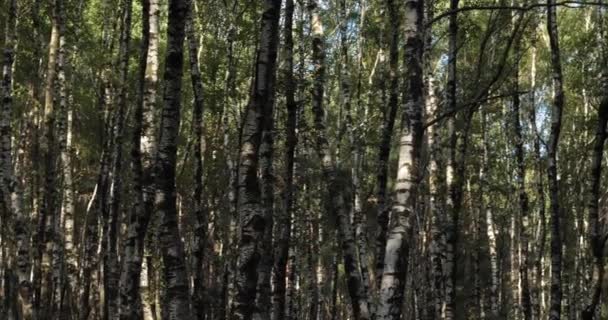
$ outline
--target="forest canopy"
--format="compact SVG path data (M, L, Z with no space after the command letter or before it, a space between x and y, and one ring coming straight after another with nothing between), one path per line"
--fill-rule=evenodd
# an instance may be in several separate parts
M283 320L389 320L608 319L608 189L604 145L608 135L608 3L601 0L205 0L0 0L0 41L2 72L0 87L0 319L15 320Z

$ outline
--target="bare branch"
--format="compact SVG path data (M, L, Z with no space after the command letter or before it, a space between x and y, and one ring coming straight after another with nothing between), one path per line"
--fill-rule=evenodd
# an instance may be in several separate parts
M522 6L502 5L483 5L464 7L459 8L456 10L450 10L442 13L427 22L427 27L455 13L474 11L501 10L508 10L521 11L525 12L541 7L547 7L547 3L536 3L534 4L526 5ZM598 2L576 1L562 1L553 4L552 6L562 6L570 8L580 8L583 6L599 6L608 7L608 3Z
M523 95L529 93L529 91L519 91L517 92L512 92L504 94L496 95L492 96L488 96L472 101L470 101L460 105L455 109L451 111L442 114L430 120L423 125L423 129L426 129L444 119L454 115L463 110L465 110L473 106L476 106L484 102L505 98L514 96L515 95Z

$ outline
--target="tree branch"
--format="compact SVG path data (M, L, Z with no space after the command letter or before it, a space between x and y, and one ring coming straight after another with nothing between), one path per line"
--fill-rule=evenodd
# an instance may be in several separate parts
M429 21L428 21L426 25L427 27L435 23L444 18L448 17L453 14L463 12L476 11L499 10L509 10L522 11L524 12L532 10L539 7L547 7L547 3L536 3L534 4L526 5L522 6L502 5L483 5L464 7L459 8L455 10L450 10L442 13L438 15ZM579 8L579 6L584 6L588 5L608 7L607 3L600 2L596 2L576 1L571 0L569 1L561 1L553 4L550 6L563 6L571 8Z
M483 98L468 102L460 105L456 109L449 111L451 112L446 112L430 120L423 125L423 130L429 127L446 118L454 115L461 111L466 109L472 106L475 106L484 102L500 99L508 97L511 97L515 95L521 95L529 93L529 91L519 91L517 92L512 92L504 94L483 97Z

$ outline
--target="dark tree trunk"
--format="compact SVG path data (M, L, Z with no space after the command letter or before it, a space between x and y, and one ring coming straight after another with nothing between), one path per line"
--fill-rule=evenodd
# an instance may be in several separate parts
M99 165L99 171L96 184L86 211L85 228L83 239L82 277L81 277L80 304L77 317L81 320L86 320L97 315L95 303L99 296L99 290L93 286L98 286L100 258L97 253L100 245L103 241L99 236L99 222L108 220L108 202L110 183L111 150L113 140L112 119L111 115L112 96L109 78L110 54L113 50L113 39L111 35L109 22L104 21L103 30L103 46L104 54L103 69L100 74L99 102L99 117L103 124L100 133L100 139L101 153ZM108 9L109 3L105 0L103 9ZM104 222L102 229L108 227Z
M607 137L608 111L608 98L604 97L600 104L598 112L598 118L592 155L588 191L589 201L587 205L588 209L589 225L589 239L591 252L591 256L594 260L593 271L593 278L590 286L591 290L591 295L582 313L582 320L593 320L598 311L598 306L600 306L600 300L602 293L605 270L604 261L604 251L608 238L608 234L604 234L599 214L600 188L601 183L602 163L605 142Z
M256 60L251 94L242 129L241 138L240 157L237 180L238 190L238 206L240 225L239 252L237 265L236 282L237 294L232 319L250 320L255 315L265 319L269 315L259 308L266 302L266 293L259 291L269 285L269 273L272 261L265 257L270 249L270 237L272 222L268 206L268 169L271 164L266 162L264 158L272 154L272 145L267 141L272 122L278 41L281 0L265 0L261 23L261 32ZM258 176L258 170L262 170L262 180Z
M204 110L203 89L202 77L200 71L198 56L199 47L195 29L193 6L191 5L186 24L186 34L188 42L191 82L194 95L193 117L194 135L194 160L195 164L194 183L195 187L193 196L194 204L194 219L196 223L194 230L194 241L192 251L192 275L194 284L192 296L193 312L196 320L204 320L206 305L204 284L205 280L203 272L203 262L205 257L205 253L207 233L207 215L203 206L203 138L203 114Z
M140 279L141 275L147 278L147 274L142 274L142 264L145 263L144 252L145 242L148 226L153 213L153 189L152 162L153 154L156 149L156 132L154 122L154 118L156 98L156 89L158 78L158 21L159 9L157 0L144 0L142 4L142 40L138 74L139 83L137 102L134 113L133 145L131 150L133 177L133 186L135 197L134 207L129 211L127 236L124 241L124 248L120 281L120 319L124 320L141 318L143 314L142 308L148 301L148 292L143 292L146 288L140 288L140 283L148 283L147 279ZM140 300L140 291L143 296Z
M519 274L521 283L521 301L516 302L520 305L523 312L524 320L530 320L532 315L531 304L529 276L529 249L528 245L529 241L529 203L528 196L525 189L525 178L526 174L524 152L524 140L522 132L522 127L520 119L520 98L519 94L514 94L511 106L511 124L513 132L513 140L516 165L515 175L514 175L519 205L519 215L517 218L519 226L519 233L520 249L518 253L521 258ZM521 57L521 46L519 38L514 47L514 54L516 59L513 80L513 92L519 92L519 60Z
M459 178L457 141L456 120L454 115L447 120L448 150L448 159L447 164L446 179L449 195L447 199L447 206L449 210L445 227L446 246L445 250L446 254L445 277L445 319L450 320L454 319L456 290L456 286L455 282L456 278L457 255L457 230L460 205L461 186L462 182ZM458 17L457 13L450 14L448 25L448 64L446 92L446 110L448 113L456 111L457 87L457 64L458 50L457 46L458 30ZM459 5L459 0L450 0L450 10L457 10Z
M23 212L21 187L13 172L12 165L13 154L11 138L12 137L13 101L12 83L13 79L13 66L15 58L17 11L17 0L11 0L8 4L6 28L2 65L2 75L0 91L0 211L6 213L2 220L4 225L5 217L13 220L15 246L17 255L13 261L14 265L9 267L16 273L17 287L16 291L19 297L6 296L5 299L18 301L17 312L21 319L28 320L33 318L32 297L32 284L30 280L31 261L29 219L27 215ZM3 234L2 243L4 249L6 239ZM5 272L9 272L8 268Z
M547 146L547 156L548 160L547 169L549 189L551 222L551 275L549 320L559 320L561 317L562 287L561 278L562 254L562 246L560 218L559 192L557 160L557 152L561 128L561 124L564 101L563 82L557 23L557 15L556 11L555 0L548 0L547 5L547 24L549 37L551 61L551 69L554 93L549 142Z
M188 279L186 268L184 249L179 230L176 203L176 189L175 182L177 143L180 121L181 97L181 87L184 61L183 52L186 20L189 8L189 0L170 0L168 10L167 53L165 59L163 106L161 117L160 136L155 162L156 171L164 173L155 176L155 206L160 220L159 231L159 239L164 267L164 281L163 314L170 319L190 319L191 315L189 304Z
M117 61L118 71L118 89L115 112L113 118L112 151L110 173L111 179L109 196L107 208L109 209L109 220L105 221L108 225L104 240L105 244L105 253L103 266L104 288L104 302L103 319L116 319L119 315L119 286L120 272L118 254L119 220L120 216L122 188L122 166L123 136L127 99L128 81L127 83L128 71L129 52L131 32L132 0L125 0L122 14L122 23Z
M51 35L49 43L46 79L44 93L44 133L40 143L41 153L43 158L45 179L43 187L42 202L38 216L37 234L34 241L38 248L34 273L34 309L38 311L38 316L43 319L51 317L52 297L52 259L51 255L54 238L53 231L53 226L57 220L56 204L55 165L56 158L55 149L55 121L54 98L57 55L59 43L59 9L63 0L56 0L52 2Z
M272 279L273 280L272 307L271 320L280 320L286 317L285 313L286 309L285 303L286 295L286 275L290 246L292 223L292 214L294 207L294 162L297 140L296 130L297 124L297 105L295 99L295 84L293 70L293 26L294 0L286 0L285 7L284 38L284 50L285 64L284 68L285 86L285 94L287 114L287 118L285 128L286 139L285 144L285 184L283 194L282 192L284 210L280 214L277 225L277 237L274 254L274 265Z

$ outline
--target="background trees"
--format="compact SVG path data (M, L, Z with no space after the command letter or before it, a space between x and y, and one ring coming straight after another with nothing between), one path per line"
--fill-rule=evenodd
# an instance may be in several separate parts
M0 319L411 319L603 319L608 317L606 170L602 170L606 132L606 8L604 2L408 0L165 1L97 0L0 0L2 66L0 125Z

